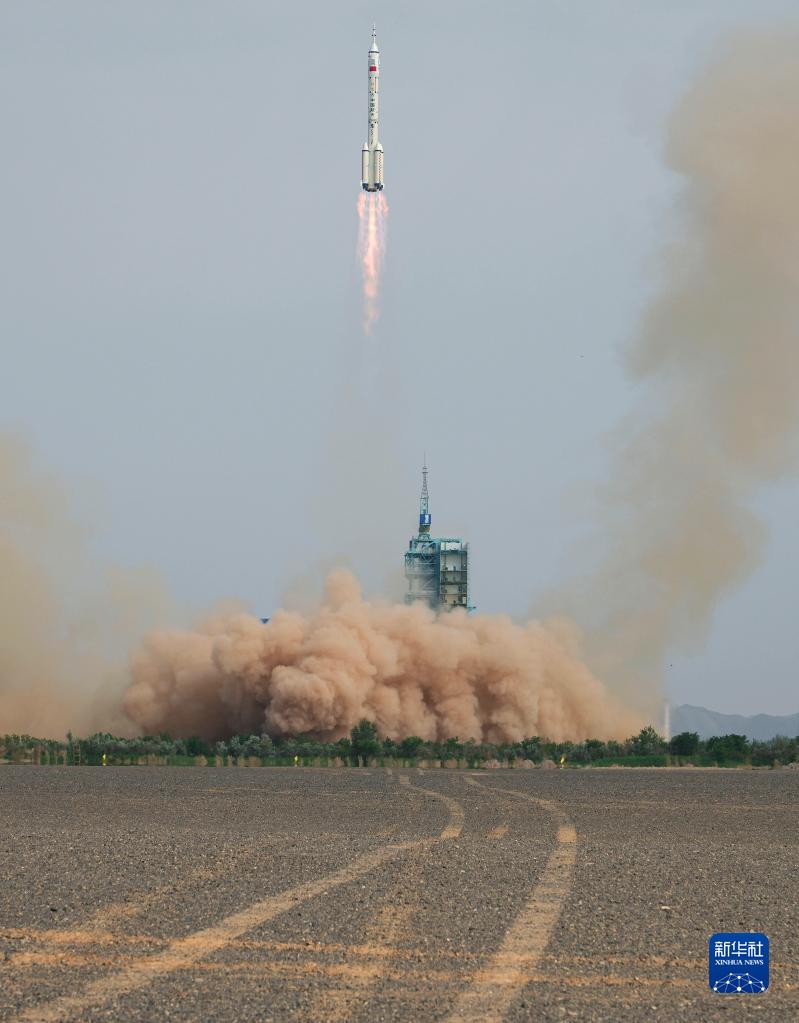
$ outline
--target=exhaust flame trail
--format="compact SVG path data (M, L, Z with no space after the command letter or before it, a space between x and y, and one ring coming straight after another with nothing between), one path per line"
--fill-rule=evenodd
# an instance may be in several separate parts
M388 203L382 193L362 193L358 200L359 231L358 238L358 255L361 265L363 284L364 316L364 330L367 335L371 334L379 316L379 291L380 277L385 256L387 236Z

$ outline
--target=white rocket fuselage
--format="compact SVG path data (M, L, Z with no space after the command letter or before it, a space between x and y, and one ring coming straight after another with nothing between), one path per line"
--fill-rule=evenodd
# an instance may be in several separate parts
M372 192L383 190L383 149L379 139L379 90L380 56L374 28L368 58L368 130L367 141L362 148L362 189Z

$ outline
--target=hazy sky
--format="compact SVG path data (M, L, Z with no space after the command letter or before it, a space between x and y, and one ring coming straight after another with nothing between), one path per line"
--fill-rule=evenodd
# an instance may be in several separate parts
M522 615L553 587L592 568L592 490L608 468L608 434L636 400L620 358L655 287L658 255L670 231L680 185L660 156L669 112L730 28L778 23L796 12L795 2L724 0L713 2L386 3L152 2L7 2L0 6L0 116L3 131L0 301L4 372L0 376L0 425L31 439L42 462L68 480L77 514L92 525L98 557L157 567L180 600L197 608L234 596L266 615L286 593L317 587L327 566L352 565L370 591L399 592L403 551L416 520L420 462L427 451L434 531L464 536L472 544L472 597L481 610ZM797 486L786 484L761 495L757 507L771 529L767 558L751 581L720 605L706 650L672 659L667 684L672 699L732 711L796 712ZM381 126L390 217L382 317L373 337L363 338L355 243L361 148L366 132L366 54L373 19L382 51Z

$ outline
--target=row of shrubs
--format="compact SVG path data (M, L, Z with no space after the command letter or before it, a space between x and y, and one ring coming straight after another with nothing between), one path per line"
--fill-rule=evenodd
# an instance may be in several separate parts
M323 743L307 736L237 735L211 742L199 737L174 738L167 734L129 738L100 733L81 739L69 733L65 741L40 739L27 735L5 735L0 738L0 758L18 762L81 764L118 764L151 763L194 764L199 762L234 764L250 761L277 766L298 763L359 763L391 761L440 763L453 762L474 766L497 762L512 765L518 761L539 764L549 761L566 766L664 766L668 764L690 763L696 766L771 766L799 761L799 738L778 737L764 742L750 741L744 735L731 734L701 740L696 732L683 732L666 741L650 725L625 741L589 739L582 742L554 742L538 736L511 743L462 742L458 737L432 742L413 735L400 740L379 739L374 723L364 720L353 728L349 737Z

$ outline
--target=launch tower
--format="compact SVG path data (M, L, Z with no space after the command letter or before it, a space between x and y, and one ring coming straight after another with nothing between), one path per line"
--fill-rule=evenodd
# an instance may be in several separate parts
M431 516L429 508L428 471L425 463L422 472L423 477L420 503L418 532L410 541L408 550L405 555L405 574L409 585L405 603L412 604L422 600L435 610L447 610L457 607L470 608L468 578L468 544L459 538L431 536Z

